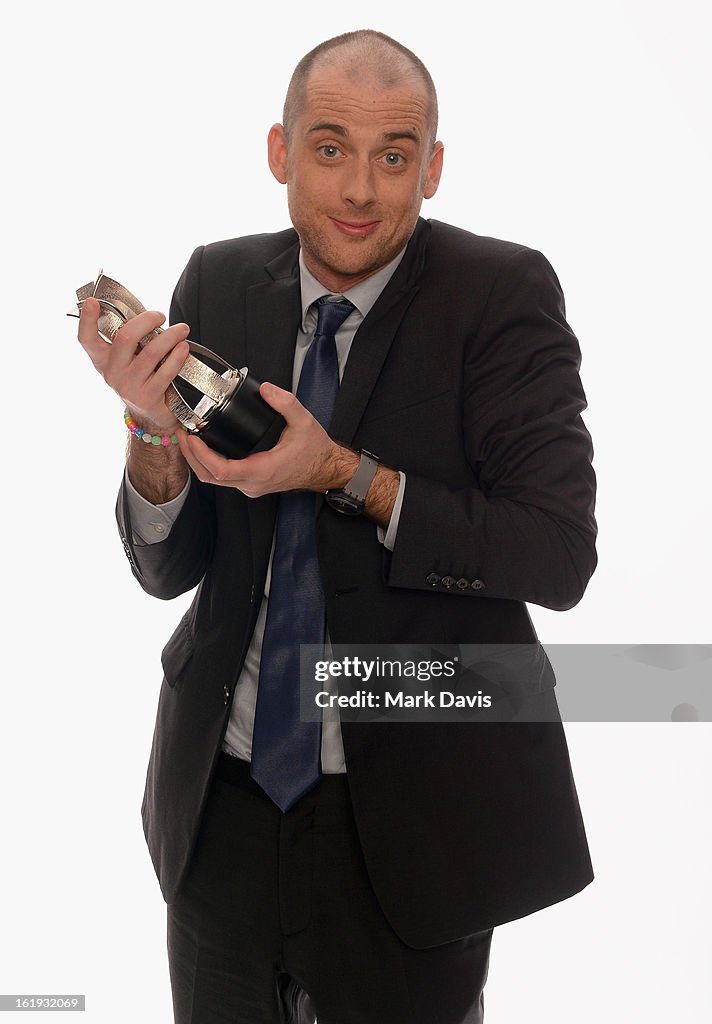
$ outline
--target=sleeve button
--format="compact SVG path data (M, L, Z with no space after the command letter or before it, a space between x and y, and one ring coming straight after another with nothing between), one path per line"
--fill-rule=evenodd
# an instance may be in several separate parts
M442 582L443 586L449 589L455 584L455 579L451 576L448 575L442 578Z
M477 579L472 582L471 586L474 591L479 591L485 588L485 583L481 579Z
M431 573L427 576L426 581L427 583L434 587L440 582L440 577L435 573Z
M230 691L226 684L223 688L224 704L227 705L230 699Z
M469 588L471 583L466 578L461 578L457 581L456 586L459 590L463 591Z

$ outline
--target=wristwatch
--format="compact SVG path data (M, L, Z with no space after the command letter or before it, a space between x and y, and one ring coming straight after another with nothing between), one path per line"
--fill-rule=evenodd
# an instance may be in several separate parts
M364 508L366 495L378 469L379 461L377 456L362 449L360 453L360 463L352 478L345 484L343 488L326 491L325 499L331 508L343 515L356 516L362 513Z

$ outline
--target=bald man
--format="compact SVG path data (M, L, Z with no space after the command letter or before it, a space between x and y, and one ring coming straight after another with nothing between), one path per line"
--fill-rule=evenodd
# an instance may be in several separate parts
M282 121L268 132L269 169L286 188L292 229L198 247L175 288L169 328L137 353L136 342L164 319L149 311L129 321L109 347L97 333L98 303L86 301L79 328L82 345L145 434L170 439L178 424L165 404L164 393L187 355L187 335L264 381L260 393L287 423L276 445L232 461L179 430L177 444L145 444L133 433L116 513L132 570L145 590L165 600L200 585L193 602L163 652L164 673L143 808L146 836L168 909L168 949L176 1024L459 1024L481 1022L492 928L573 895L593 879L587 844L553 691L537 685L527 696L526 722L348 722L329 712L316 726L298 718L295 664L301 644L537 644L526 601L563 610L578 602L595 567L594 480L576 340L566 322L559 281L543 255L522 245L479 236L419 216L422 202L438 189L443 161L435 87L422 61L396 41L369 29L328 40L303 57L290 82Z

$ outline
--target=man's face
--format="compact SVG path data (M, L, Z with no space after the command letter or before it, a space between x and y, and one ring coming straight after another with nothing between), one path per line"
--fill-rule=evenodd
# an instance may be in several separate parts
M415 76L407 76L394 86L385 87L369 75L357 83L340 70L326 67L314 69L308 78L305 101L287 143L282 126L274 125L269 134L269 164L276 179L287 185L290 217L299 236L306 265L314 276L334 292L343 292L390 262L405 245L414 229L423 199L435 195L442 167L442 143L431 146L428 119L428 102L425 88Z

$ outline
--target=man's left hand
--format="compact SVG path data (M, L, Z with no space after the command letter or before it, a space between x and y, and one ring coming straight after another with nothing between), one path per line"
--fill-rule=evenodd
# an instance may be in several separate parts
M199 438L179 430L178 437L183 455L199 479L205 483L236 488L249 497L258 497L269 493L296 490L324 491L343 486L355 472L359 462L359 455L335 443L320 424L292 393L266 381L259 389L265 401L285 418L286 424L278 442L271 450L255 453L239 460L229 459L213 451Z

